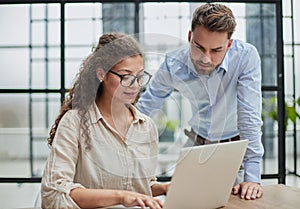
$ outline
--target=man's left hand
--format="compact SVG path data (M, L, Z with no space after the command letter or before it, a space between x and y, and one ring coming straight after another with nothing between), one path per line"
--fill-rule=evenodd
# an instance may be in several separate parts
M243 182L239 184L238 184L233 187L232 192L235 195L240 194L240 197L243 199L249 200L251 199L253 200L262 197L263 193L263 190L260 184L253 182Z

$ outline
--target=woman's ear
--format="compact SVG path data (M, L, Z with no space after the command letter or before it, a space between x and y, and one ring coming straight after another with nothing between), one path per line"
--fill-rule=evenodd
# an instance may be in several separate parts
M102 82L104 78L106 73L103 69L99 68L96 70L96 73L97 77L100 81L101 82Z

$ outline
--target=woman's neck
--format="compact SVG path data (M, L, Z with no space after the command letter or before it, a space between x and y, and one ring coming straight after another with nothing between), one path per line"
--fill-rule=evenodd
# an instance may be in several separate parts
M123 139L125 139L126 134L133 120L133 116L132 113L126 104L114 103L110 101L104 100L99 99L98 102L96 99L96 103L99 110L106 121L108 123L117 131L122 138Z
M98 107L102 114L106 115L107 116L115 116L113 117L120 116L124 116L125 113L128 113L129 109L128 110L128 105L121 103L119 103L115 101L110 100L110 99L99 98L95 101Z

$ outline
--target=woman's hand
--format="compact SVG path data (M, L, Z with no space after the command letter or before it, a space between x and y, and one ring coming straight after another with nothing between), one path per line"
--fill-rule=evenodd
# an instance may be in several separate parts
M159 200L147 195L144 195L139 193L128 191L121 191L120 198L121 196L120 203L126 207L138 206L144 209L147 207L148 207L151 209L161 209L163 205L163 203Z
M156 183L158 184L154 184L151 186L152 194L154 197L157 196L163 195L167 195L167 193L171 184L172 183Z

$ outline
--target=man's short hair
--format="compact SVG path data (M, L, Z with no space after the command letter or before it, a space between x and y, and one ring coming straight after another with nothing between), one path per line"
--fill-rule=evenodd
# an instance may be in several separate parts
M228 34L228 39L230 39L232 35L235 30L236 24L235 18L231 10L231 9L226 6L221 4L216 4L208 3L203 5L202 5L195 10L193 14L193 16L191 28L192 32L194 30L196 26L203 26L210 31L223 32L227 32Z

